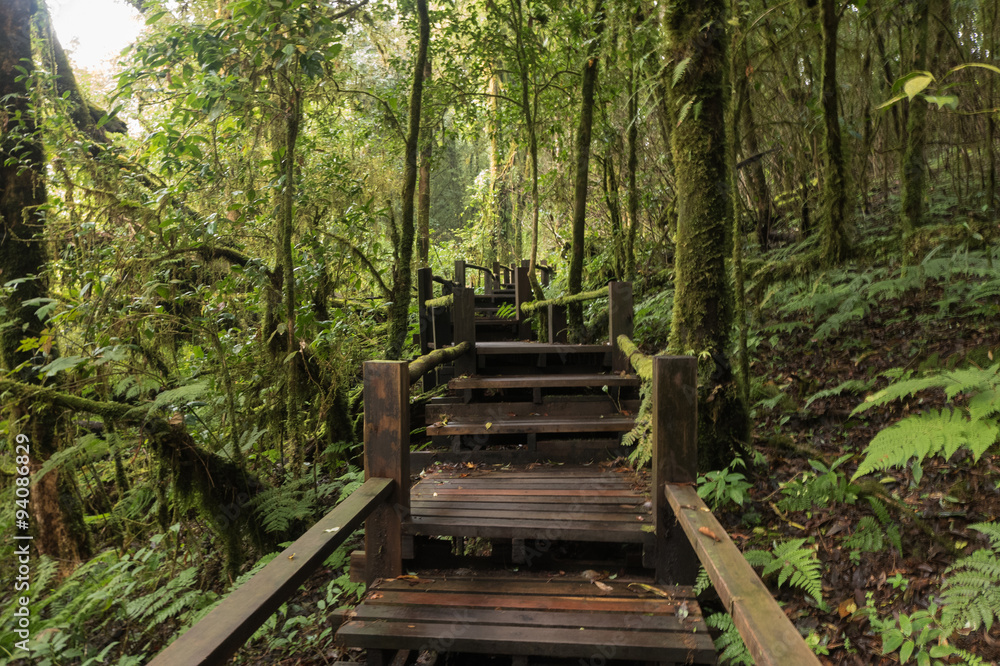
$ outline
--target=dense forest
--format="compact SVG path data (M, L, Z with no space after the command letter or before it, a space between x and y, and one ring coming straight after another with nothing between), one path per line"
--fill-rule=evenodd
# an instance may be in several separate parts
M129 0L147 26L108 76L77 70L54 32L44 0L0 2L0 253L1 515L0 570L0 660L36 664L145 663L361 483L361 363L418 356L414 270L427 265L446 275L457 258L489 266L527 260L535 295L549 298L631 280L635 291L635 342L645 351L699 356L700 490L813 648L828 663L987 663L1000 658L1000 388L998 160L1000 5L996 0L585 0L405 0ZM342 657L332 640L341 614L364 590L348 578L347 546L240 651L240 663L330 663ZM592 339L607 316L599 305L570 308L569 327L576 340ZM718 644L731 663L750 663L724 613L718 613ZM30 632L17 633L24 602L30 594ZM30 577L18 567L30 533ZM556 277L543 287L537 267L544 261ZM631 463L646 462L639 432Z

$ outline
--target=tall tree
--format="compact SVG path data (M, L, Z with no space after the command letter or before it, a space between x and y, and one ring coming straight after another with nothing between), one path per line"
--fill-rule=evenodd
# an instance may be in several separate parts
M839 25L844 8L838 6L838 0L821 0L821 32L822 36L821 59L822 68L821 99L824 122L823 147L823 207L821 227L820 251L823 262L829 265L843 261L851 252L851 209L852 203L849 192L849 175L841 131L837 73L837 38Z
M414 198L417 176L417 160L423 87L430 31L427 0L416 0L419 34L409 106L409 120L405 146L405 159L401 203L402 213L396 251L396 261L393 269L392 300L389 317L389 339L386 354L387 359L400 359L408 327L408 317L412 283L412 259L414 239Z
M727 358L733 315L733 296L726 262L731 245L729 176L732 165L728 164L726 126L726 74L728 66L726 43L726 0L679 0L668 5L665 18L666 35L674 68L672 95L680 120L671 133L678 202L677 239L675 257L675 293L669 348L672 353L706 354L711 360L700 367L702 387L699 402L699 464L702 469L718 469L728 464L736 447L746 440L748 428L746 413Z
M0 216L3 226L0 242L0 272L3 282L15 286L5 290L2 304L4 311L0 337L0 359L4 370L32 383L38 383L38 368L58 356L53 334L39 310L49 295L45 279L47 257L42 236L46 219L43 209L47 202L44 150L38 135L34 111L29 101L31 77L22 75L21 70L32 70L31 23L37 8L36 0L5 0L0 6L0 86L2 138L0 142ZM34 480L35 488L30 505L37 529L35 545L41 553L60 559L66 565L88 556L89 546L81 510L75 499L72 476L53 470ZM34 471L58 450L58 411L54 406L24 401L12 406L12 420L27 438Z
M596 0L592 17L594 34L590 39L582 75L580 118L576 139L575 168L572 232L572 252L568 278L569 292L575 294L582 290L583 267L585 252L585 231L591 140L594 106L594 92L598 75L598 62L597 53L605 22L604 9L604 0ZM583 327L582 304L573 302L568 309L568 326L571 334L578 338L582 336Z

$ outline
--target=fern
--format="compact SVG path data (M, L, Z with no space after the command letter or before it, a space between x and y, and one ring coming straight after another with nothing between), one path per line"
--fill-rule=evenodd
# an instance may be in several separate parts
M794 539L779 543L775 543L772 551L754 550L744 551L744 556L751 565L763 567L762 577L778 572L778 586L783 586L787 581L792 587L801 589L814 598L821 607L825 606L822 596L820 563L813 549L803 547L806 539Z
M711 588L713 585L706 569L702 566L700 566L693 589L693 591L696 596L700 596L705 591Z
M996 523L979 523L968 526L986 535L991 540L991 548L978 549L969 556L959 559L945 571L942 592L942 625L955 629L965 628L976 632L982 625L988 632L995 618L1000 616L1000 526Z
M831 397L838 396L846 392L857 394L870 390L873 381L864 381L855 379L851 379L843 382L835 387L819 391L808 398L805 404L805 408L808 408L814 401Z
M948 459L961 447L968 448L976 461L997 439L1000 429L996 423L985 420L968 420L960 410L943 409L930 411L906 418L879 432L866 448L865 456L853 478L892 467L905 467L912 459L916 465L928 457L938 455Z
M257 494L250 502L254 515L259 517L265 530L272 534L281 534L287 532L295 522L309 518L312 512L313 503L312 499L313 493L303 492L302 487L310 482L308 478L293 481L280 486L268 489Z
M719 654L719 663L748 666L753 666L755 662L745 645L729 614L725 612L718 612L706 617L705 621L708 626L720 632L719 636L714 642L715 647Z

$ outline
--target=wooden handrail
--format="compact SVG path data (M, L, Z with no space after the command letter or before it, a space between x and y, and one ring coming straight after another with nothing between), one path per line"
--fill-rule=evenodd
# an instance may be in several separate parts
M293 596L297 589L348 537L376 509L383 504L393 491L396 482L386 478L369 478L365 483L250 579L227 597L214 609L153 659L149 666L206 666L225 663L283 603Z
M749 651L758 665L785 666L789 664L808 666L821 664L764 584L697 493L694 486L667 483L665 487L666 498L676 518L692 545Z
M652 381L653 371L653 358L640 352L637 347L628 336L623 334L618 336L616 343L618 347L627 357L633 368L642 380L647 381Z
M461 342L456 345L435 350L412 361L408 364L409 380L411 385L420 379L423 375L437 367L437 366L455 359L473 349L473 344L467 340Z
M454 301L454 294L448 294L433 299L429 299L424 302L424 306L428 308L437 307L449 307L453 305Z
M524 312L531 312L551 305L556 306L596 299L608 295L608 288L601 289L562 296L552 299L531 301L522 304L520 309Z

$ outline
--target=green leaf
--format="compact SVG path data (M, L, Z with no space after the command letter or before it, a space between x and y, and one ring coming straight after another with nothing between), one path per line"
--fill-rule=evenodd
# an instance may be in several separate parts
M930 648L929 653L930 657L936 658L945 657L953 654L954 650L951 645L935 645Z
M946 106L952 110L957 110L958 104L958 97L953 95L947 95L937 96L925 95L925 98L928 102L937 104L939 109Z
M905 639L902 633L897 629L890 629L890 630L882 634L882 652L884 656L895 651L901 646Z
M151 14L146 18L145 23L147 25L152 25L159 21L163 16L167 14L167 11L159 11Z
M913 640L907 640L903 645L900 650L899 654L901 663L906 663L912 654L915 648L915 644Z
M904 85L904 91L910 100L925 89L934 81L934 77L928 73L920 74L909 79Z
M984 63L965 63L952 68L952 71L956 71L970 67L983 68L994 72L1000 75L1000 68L995 66Z
M900 628L905 635L908 636L912 635L912 624L910 618L904 614L900 614L899 619L899 624ZM905 658L901 660L905 661Z
M888 107L906 98L906 94L902 94L892 97L892 98L876 107L876 110L880 110Z
M46 377L51 377L60 371L74 368L82 363L86 362L87 358L80 356L64 356L56 359L50 363L42 367L39 371L45 373Z

